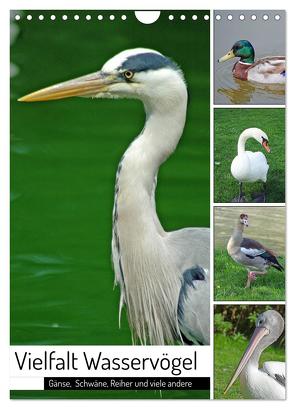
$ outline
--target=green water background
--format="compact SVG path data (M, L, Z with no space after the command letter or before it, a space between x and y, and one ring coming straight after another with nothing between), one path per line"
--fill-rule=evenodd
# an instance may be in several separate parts
M151 25L144 25L137 21L132 12L124 12L128 19L124 22L118 17L123 13L105 12L103 21L97 21L98 12L43 11L44 21L38 21L39 11L30 11L33 20L27 22L23 16L17 24L20 29L18 38L11 48L11 61L19 67L20 73L11 80L11 345L128 345L132 343L125 312L120 330L118 326L118 311L119 289L113 290L113 272L111 262L111 224L115 176L117 165L125 149L141 130L145 120L143 108L138 100L95 100L79 98L42 103L26 104L17 102L18 97L48 85L98 70L106 60L122 50L137 47L153 48L174 59L184 71L190 95L186 127L177 151L160 170L157 193L157 209L164 228L170 230L191 226L209 226L209 22L202 19L206 12L198 13L198 21L191 20L192 12L186 12L186 22L180 21L180 12L174 12L175 21L168 21L169 12L162 12L158 21ZM70 397L70 392L14 392L13 397ZM208 392L163 392L163 397L208 397ZM124 397L160 397L153 392L120 393ZM109 20L109 14L115 14L115 22ZM66 22L60 18L64 14L69 15ZM86 14L92 14L92 20L86 21ZM95 393L96 397L106 397L104 393ZM51 13L57 16L55 21L50 20ZM81 15L77 22L73 18L75 14ZM80 392L85 397L95 397L86 393Z

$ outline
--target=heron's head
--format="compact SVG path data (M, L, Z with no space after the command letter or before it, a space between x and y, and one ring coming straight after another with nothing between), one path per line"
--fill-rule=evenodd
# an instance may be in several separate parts
M240 40L236 42L235 43L230 51L218 60L218 62L222 62L226 61L235 57L239 57L241 62L253 64L254 62L255 54L254 49L251 43L247 40Z
M144 103L152 99L172 99L182 95L186 95L186 87L181 70L174 62L160 53L150 49L138 48L136 49L126 50L114 56L104 64L101 70L93 73L45 88L27 95L18 100L28 102L61 99L76 96L99 98L130 98L141 99Z

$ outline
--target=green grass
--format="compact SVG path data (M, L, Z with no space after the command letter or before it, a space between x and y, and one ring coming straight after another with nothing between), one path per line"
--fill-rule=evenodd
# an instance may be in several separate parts
M257 280L252 284L251 288L244 288L247 280L247 272L245 268L239 265L232 260L225 250L215 249L214 267L215 277L215 300L224 301L232 301L236 300L243 301L283 301L285 298L285 273L272 268L270 268L265 276L257 276ZM279 261L284 267L285 263L285 259L280 256Z
M215 334L214 341L215 372L214 375L214 399L244 399L240 392L239 381L236 382L226 395L222 394L241 357L246 348L248 341L241 338L235 339L232 337L225 336L220 334ZM262 355L260 362L260 366L264 361L284 361L285 356L283 348L275 347L273 346L268 348Z
M222 203L231 202L233 198L237 196L239 190L238 183L233 177L230 172L231 162L237 154L237 144L240 133L246 128L255 127L261 128L268 136L271 149L271 154L265 153L269 166L267 185L267 202L274 203L285 203L285 109L215 109L215 123L214 172L215 176L214 183L214 199L216 203ZM246 195L246 201L252 201L250 193L261 192L262 188L262 184L259 182L255 183L245 183L243 189ZM254 140L247 140L246 149L252 151L264 151L262 147Z

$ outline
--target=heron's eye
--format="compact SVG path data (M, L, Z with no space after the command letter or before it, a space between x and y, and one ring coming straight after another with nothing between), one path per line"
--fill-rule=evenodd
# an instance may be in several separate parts
M132 71L128 70L124 72L124 76L127 80L131 80L134 75L134 73Z

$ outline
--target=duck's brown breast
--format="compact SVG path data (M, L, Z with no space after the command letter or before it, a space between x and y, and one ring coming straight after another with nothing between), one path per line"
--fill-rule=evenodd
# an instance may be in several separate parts
M251 68L252 64L246 64L238 62L233 66L233 67L232 71L235 78L242 80L247 80L248 78L248 70Z

